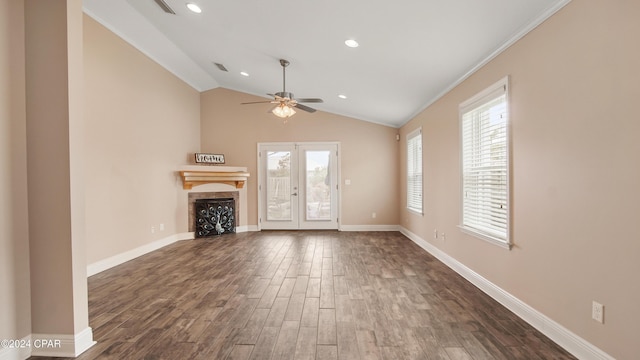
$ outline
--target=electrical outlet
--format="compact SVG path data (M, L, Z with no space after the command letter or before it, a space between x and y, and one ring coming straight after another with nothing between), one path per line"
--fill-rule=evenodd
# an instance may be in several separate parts
M604 322L604 305L601 304L593 300L592 305L592 319L598 322L603 324Z
M373 212L371 216L373 217L371 218L376 218L377 216L376 212Z
M151 226L151 234L154 234L155 232L155 227L153 226Z
M159 226L159 230L162 231L164 231L165 230L165 226L162 222Z
M446 241L446 235L444 232L442 233L441 234L442 241Z

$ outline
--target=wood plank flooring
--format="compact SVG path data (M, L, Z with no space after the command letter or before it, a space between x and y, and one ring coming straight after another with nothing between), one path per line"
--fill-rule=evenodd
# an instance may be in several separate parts
M77 359L380 359L437 359L448 360L471 359L575 359L572 356L399 233L388 232L270 231L234 234L203 240L181 241L89 278L89 314L96 344Z

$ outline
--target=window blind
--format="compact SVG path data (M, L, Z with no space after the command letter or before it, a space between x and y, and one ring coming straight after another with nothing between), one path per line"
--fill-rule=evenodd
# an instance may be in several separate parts
M462 227L468 230L501 242L508 243L509 214L508 203L509 192L508 183L508 142L507 129L508 121L506 83L487 90L479 97L461 106L462 156Z
M422 173L422 141L421 130L420 128L407 135L407 208L418 213L422 213L423 202L422 197L423 180Z

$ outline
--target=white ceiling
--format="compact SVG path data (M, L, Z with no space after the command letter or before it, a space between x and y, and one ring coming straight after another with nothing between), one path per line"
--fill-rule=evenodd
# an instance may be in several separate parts
M230 0L165 0L177 15L164 13L153 0L83 0L85 12L149 56L199 91L221 87L261 96L282 90L282 71L278 60L284 58L292 63L287 69L287 90L299 97L319 97L324 99L324 104L308 104L320 110L394 127L401 126L485 63L565 5L571 0L325 0ZM192 13L185 6L188 1L196 3L204 10L201 14ZM345 46L344 41L351 38L359 41L360 47L354 49ZM255 106L257 111L268 111L270 104L260 104ZM222 63L230 72L221 72L213 62ZM240 75L241 70L250 73L249 77ZM347 99L338 98L339 94L347 95Z

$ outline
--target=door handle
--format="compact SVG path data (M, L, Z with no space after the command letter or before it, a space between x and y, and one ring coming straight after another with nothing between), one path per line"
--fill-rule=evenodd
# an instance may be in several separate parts
M297 192L290 195L294 196L297 196L298 195Z

